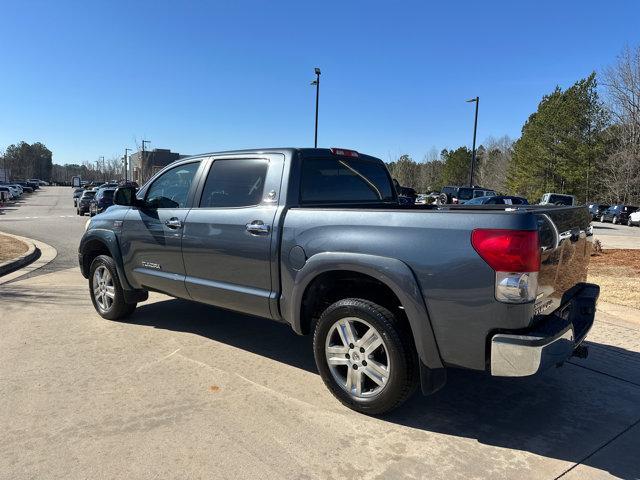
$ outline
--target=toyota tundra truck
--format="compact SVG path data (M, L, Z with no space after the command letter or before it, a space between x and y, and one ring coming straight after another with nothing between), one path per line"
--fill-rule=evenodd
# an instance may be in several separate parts
M128 186L116 190L115 205L89 220L79 247L79 263L97 313L108 320L129 316L151 291L289 324L296 334L313 336L313 352L318 371L330 392L348 407L370 415L381 414L399 406L419 384L424 395L445 386L448 368L480 370L494 376L517 377L533 375L587 351L582 342L593 324L599 287L585 282L592 241L589 212L585 206L433 205L402 205L384 163L376 158L343 148L284 148L219 152L182 159L167 166L139 189Z

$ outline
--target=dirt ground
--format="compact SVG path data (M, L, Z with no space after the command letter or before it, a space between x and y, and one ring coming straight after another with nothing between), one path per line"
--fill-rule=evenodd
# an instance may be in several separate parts
M20 256L27 252L28 247L25 243L21 241L5 235L0 235L0 263L7 261Z
M601 254L591 256L589 268L588 282L599 284L601 288L600 300L612 303L640 309L640 250L624 249L604 250Z

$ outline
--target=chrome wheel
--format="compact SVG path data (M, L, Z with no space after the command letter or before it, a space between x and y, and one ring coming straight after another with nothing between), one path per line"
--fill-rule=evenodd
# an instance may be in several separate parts
M353 317L347 317L339 320L331 327L326 338L325 347L326 360L332 375L341 388L354 397L361 398L376 396L384 389L389 379L391 364L386 345L379 332L367 322L359 318Z
M92 286L95 300L99 308L102 312L106 312L110 310L115 300L115 290L113 278L108 269L103 264L94 271Z

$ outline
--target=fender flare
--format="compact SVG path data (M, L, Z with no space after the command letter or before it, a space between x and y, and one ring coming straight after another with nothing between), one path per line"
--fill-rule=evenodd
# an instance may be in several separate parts
M88 231L85 234L82 238L79 248L79 255L83 257L86 253L86 248L89 243L97 241L106 246L115 262L120 282L124 290L134 290L126 277L119 245L116 234L110 230L96 228ZM80 265L83 276L88 278L89 272L85 272L82 264Z
M302 323L301 312L304 293L311 282L320 274L330 271L349 270L368 275L380 281L392 290L403 306L411 327L418 355L423 365L432 370L444 368L424 299L413 272L408 265L397 259L366 254L333 252L325 252L311 256L307 261L302 269L297 272L294 282L291 300L288 313L293 328L297 333L302 334Z

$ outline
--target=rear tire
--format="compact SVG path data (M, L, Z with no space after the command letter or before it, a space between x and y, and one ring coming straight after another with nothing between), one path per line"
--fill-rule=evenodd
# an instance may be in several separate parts
M600 220L601 223L605 223L605 216L603 215L601 215Z
M322 314L316 325L313 340L316 365L325 384L332 394L346 406L363 414L378 415L394 409L407 399L414 392L418 378L418 358L408 327L400 323L394 314L387 309L368 300L350 298L338 301L327 308Z
M117 272L115 261L110 257L106 255L100 255L93 260L90 269L89 284L91 300L96 310L104 319L115 320L123 318L129 315L135 310L137 303L126 303L124 293Z
M619 222L619 220L617 216L614 216L612 220L612 224L618 224Z

